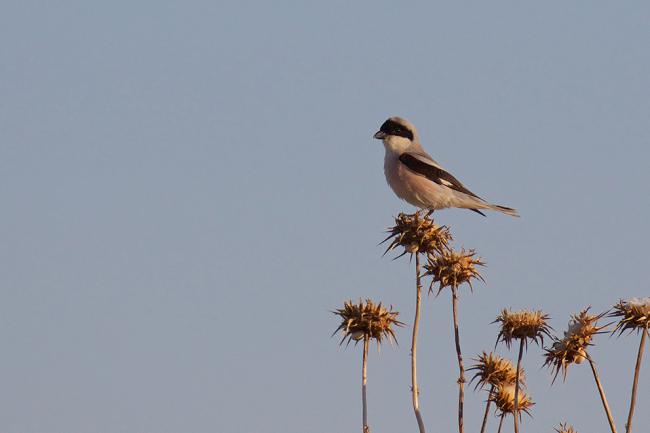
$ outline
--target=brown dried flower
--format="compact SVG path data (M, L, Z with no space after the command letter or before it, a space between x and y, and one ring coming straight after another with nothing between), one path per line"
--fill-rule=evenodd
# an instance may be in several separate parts
M497 387L497 388L490 398L495 404L498 410L503 414L514 414L514 406L515 384L505 384ZM534 403L529 396L520 390L518 397L518 409L520 418L522 411L529 415L530 415L530 409L534 404Z
M590 307L572 316L570 321L562 339L556 339L550 349L545 349L546 353L544 366L550 366L554 375L553 382L556 378L561 370L565 381L570 364L579 364L587 357L586 350L588 346L592 345L591 341L594 335L601 333L607 325L601 326L597 326L597 321L604 316L606 312L596 315L589 314Z
M562 423L554 430L558 433L577 433L577 431L571 425L567 425L567 423Z
M428 291L431 292L434 284L439 282L438 295L444 287L452 287L456 288L465 283L469 284L470 289L474 290L471 283L472 279L479 279L485 281L475 267L484 265L480 258L474 258L475 254L474 250L467 251L461 248L459 252L451 250L445 250L436 255L428 255L428 262L425 266L426 271L424 275L432 275L433 278Z
M479 387L484 388L489 385L497 387L506 384L514 384L516 379L516 369L510 361L492 353L487 353L484 351L476 360L475 365L468 369L477 371L470 381L470 383L477 379L477 383L475 389ZM524 383L524 372L522 368L520 372L520 383Z
M375 304L372 300L368 299L365 302L360 299L358 304L354 304L351 300L345 302L343 308L336 310L333 313L341 317L341 323L332 335L336 334L338 331L342 331L343 337L340 343L341 345L347 338L348 344L352 340L358 341L364 339L375 339L379 348L382 338L386 337L391 342L396 342L395 336L392 326L403 326L403 323L397 320L398 312L392 311L392 307L388 310L383 307L381 303Z
M538 310L527 310L513 311L505 308L493 323L500 322L501 328L498 335L497 342L503 340L509 349L513 340L523 340L526 347L529 339L538 344L543 343L544 334L550 337L550 327L547 323L549 316Z
M421 253L426 254L440 253L448 248L448 244L452 237L447 226L438 226L425 213L422 217L419 212L412 214L408 214L400 213L395 219L395 225L388 230L389 236L382 243L392 238L391 242L384 254L400 246L404 248L404 252L399 257L408 253L413 254Z
M620 319L612 333L612 334L619 330L619 336L627 330L633 331L634 330L642 330L650 328L650 297L644 298L633 298L628 301L621 300L614 306L614 310L609 315L609 317L620 317Z

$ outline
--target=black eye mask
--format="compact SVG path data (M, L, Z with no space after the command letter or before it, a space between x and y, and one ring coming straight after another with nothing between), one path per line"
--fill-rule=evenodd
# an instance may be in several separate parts
M408 140L413 140L413 133L408 129L404 126L390 119L382 124L380 131L386 133L384 134L404 137L410 139Z

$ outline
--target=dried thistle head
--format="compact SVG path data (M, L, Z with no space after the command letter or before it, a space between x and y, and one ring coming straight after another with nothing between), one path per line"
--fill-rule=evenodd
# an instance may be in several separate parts
M479 257L475 257L474 249L467 251L461 248L459 252L448 249L438 253L437 255L428 255L428 262L425 266L426 271L424 275L431 275L433 278L428 291L431 292L434 284L439 283L438 295L444 287L452 287L456 288L465 283L469 284L471 290L473 288L471 282L474 279L484 280L476 268L476 266L485 266Z
M477 371L470 381L470 383L477 379L477 383L475 389L479 387L484 388L489 385L497 387L506 384L514 384L516 379L516 369L510 361L492 353L486 353L485 350L475 361L477 363L467 370L475 370ZM524 380L524 372L521 368L520 375L520 383L523 384Z
M514 408L515 384L505 384L498 387L493 393L490 398L495 404L498 410L503 414L514 414ZM521 412L524 412L530 416L530 409L534 404L531 398L520 389L518 396L518 405L519 415L521 418Z
M360 299L357 305L350 300L345 302L343 308L335 310L333 313L341 317L341 323L332 335L336 334L338 331L342 331L343 337L340 343L341 345L347 338L348 344L352 340L358 341L364 339L375 339L379 348L382 338L386 338L391 342L396 342L393 326L403 326L403 323L397 320L398 312L383 307L381 303L376 304L368 298L365 302Z
M503 340L509 349L513 340L522 340L527 348L528 340L531 340L538 344L543 343L544 334L550 337L550 327L547 323L549 316L538 310L527 310L513 311L505 308L493 323L499 322L502 325L498 335L497 342Z
M388 229L389 236L382 243L392 238L392 240L384 254L400 246L404 248L404 252L399 257L407 253L414 254L422 253L429 254L440 253L448 248L448 243L452 238L448 226L438 226L425 214L421 215L419 211L413 214L408 214L400 213L395 219L395 225Z
M550 366L554 375L553 382L556 378L561 370L565 381L568 369L571 364L580 364L587 356L586 350L591 344L593 336L601 332L608 325L600 326L596 322L604 316L606 312L597 315L589 314L589 307L576 314L572 315L570 321L562 339L556 339L551 348L546 350L544 366Z
M643 330L650 328L650 297L646 297L644 298L633 298L628 301L621 300L615 305L613 311L608 315L611 317L619 317L620 319L612 333L619 331L619 337L624 331Z
M557 433L577 433L577 431L571 425L567 425L567 423L561 423L558 427L554 428Z

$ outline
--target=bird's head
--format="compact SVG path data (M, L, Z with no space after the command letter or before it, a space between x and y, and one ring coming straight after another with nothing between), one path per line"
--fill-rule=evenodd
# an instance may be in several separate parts
M396 153L402 153L411 148L414 144L418 142L418 136L415 127L408 121L399 117L391 117L382 124L379 131L374 134L373 138L382 140L386 149Z

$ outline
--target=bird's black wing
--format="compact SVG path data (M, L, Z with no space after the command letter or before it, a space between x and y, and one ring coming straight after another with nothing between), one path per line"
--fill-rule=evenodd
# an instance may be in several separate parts
M419 174L440 185L446 186L452 189L463 193L482 200L482 199L468 189L452 175L440 167L430 164L408 153L402 153L399 158L400 161L411 170Z

